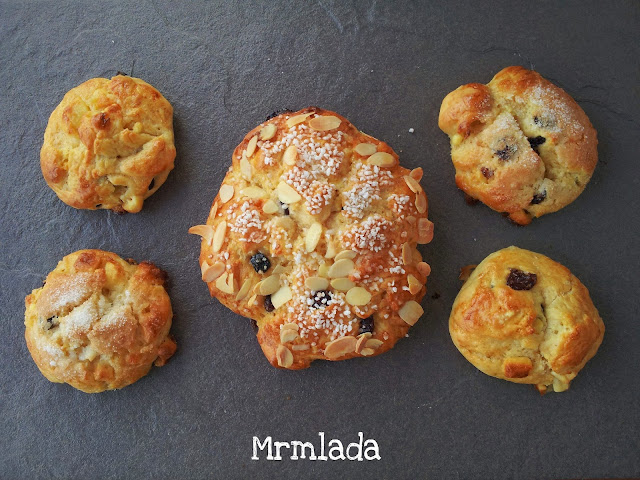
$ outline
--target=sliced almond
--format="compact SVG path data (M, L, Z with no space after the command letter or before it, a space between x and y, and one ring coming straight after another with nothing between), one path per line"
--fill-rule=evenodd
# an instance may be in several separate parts
M406 221L411 225L415 225L415 224L417 220L415 216L410 215L406 217Z
M345 277L337 278L331 280L331 286L336 290L345 292L349 290L354 287L355 287L355 283L350 279Z
M367 340L365 346L368 348L374 349L374 350L379 348L384 342L381 340L372 338L372 339Z
M408 282L409 290L412 295L416 295L422 288L423 286L421 282L413 275L409 273L408 278Z
M429 264L425 262L421 262L417 264L417 268L419 273L424 276L427 277L429 276L431 272L431 268Z
M220 188L219 194L220 200L223 204L226 203L233 197L234 193L234 187L231 185L223 184Z
M252 283L250 279L246 279L243 283L237 295L236 296L236 301L239 301L245 299L248 294L250 290L251 286Z
M331 359L335 359L347 354L354 352L356 347L357 339L353 336L346 336L337 339L326 344L324 353L326 358Z
M291 346L291 350L296 351L302 351L307 350L311 347L307 344L300 344L298 345L293 345Z
M281 329L291 329L297 331L299 330L299 325L296 323L286 323L281 326Z
M310 113L302 114L294 116L288 119L286 122L288 128L292 128L294 126L303 122L310 116L314 113L311 112Z
M367 305L370 301L372 296L367 290L361 287L356 286L350 289L346 294L345 300L351 305L356 306L362 306Z
M367 161L369 165L374 165L382 167L393 167L396 163L396 159L391 154L384 152L377 152L370 156Z
M420 167L419 167L412 170L411 171L409 175L417 181L419 182L422 179L423 175L423 169Z
M427 208L427 201L426 196L423 191L416 195L415 205L417 210L421 214L426 212Z
M424 312L424 311L418 302L411 300L405 303L398 313L402 320L408 324L412 326L417 322Z
M279 207L278 206L273 200L269 199L264 204L262 208L263 212L267 214L273 214L279 211Z
M412 262L412 251L411 247L408 243L404 243L402 246L402 255L403 265L410 265Z
M334 129L340 126L341 121L338 117L330 115L325 116L317 116L313 118L309 122L309 126L314 130L322 132Z
M343 250L334 257L334 261L337 261L343 258L352 259L356 258L357 252L351 250Z
M325 254L325 258L331 259L335 257L336 253L336 251L334 242L330 241L330 237L327 243L327 249Z
M282 286L280 289L271 296L271 300L273 305L276 309L283 305L292 299L292 293L290 287L286 286Z
M259 134L260 140L266 141L272 139L275 135L277 131L277 128L275 124L267 124L261 129Z
M433 237L434 224L425 218L421 218L418 222L418 232L419 236L418 243L422 244L426 244L432 241Z
M329 273L329 267L327 264L323 264L319 266L318 271L318 275L322 277L327 277L329 276L328 271Z
M376 351L370 348L363 348L360 353L361 355L365 356L369 356L374 354L375 352Z
M365 333L361 334L357 337L357 341L355 351L357 353L361 353L361 350L364 348L367 341L372 335L369 331Z
M216 202L214 202L211 208L210 212L209 217L213 219L216 216L218 208L218 203Z
M211 244L214 232L213 228L209 225L196 225L189 228L188 233L198 235L202 237L207 244Z
M309 228L305 240L305 246L307 252L313 252L315 249L321 237L322 233L322 226L319 222L314 222Z
M254 186L249 186L240 190L240 194L241 194L249 198L263 198L267 195L265 191L261 188Z
M306 279L305 284L306 287L311 290L314 291L326 290L329 285L329 280L326 278L315 276L317 277L310 277Z
M253 168L246 155L246 152L243 152L242 159L241 157L240 164L240 171L242 175L247 181L251 181L253 173Z
M367 143L361 143L355 146L354 150L355 152L362 156L369 156L375 154L377 150L377 146L375 144Z
M343 277L347 276L353 272L355 268L355 263L350 259L344 258L337 261L329 268L328 273L329 278L336 278Z
M283 162L287 165L288 165L292 166L296 164L296 162L298 155L297 147L294 145L290 145L285 151L283 155Z
M417 193L421 192L422 191L422 187L420 185L415 179L410 176L404 176L403 178L405 182L412 192Z
M207 283L211 282L219 277L225 271L226 265L221 262L217 262L213 265L209 265L206 261L201 266L202 280Z
M226 272L219 276L216 280L215 284L218 289L224 293L230 294L234 293L233 273L229 274Z
M300 201L302 197L300 195L296 190L285 182L281 181L276 188L279 200L283 203L287 204L291 204Z
M247 145L246 152L248 158L252 157L255 152L257 144L258 136L254 135L249 141Z
M286 270L286 268L285 267L281 265L277 265L274 269L273 268L272 275L280 274L285 272Z
M223 220L217 226L214 233L212 243L212 250L214 253L218 252L221 248L223 244L225 238L227 226L227 222Z
M276 353L277 362L279 366L285 368L289 368L293 363L294 358L293 355L289 349L283 345L279 345L277 348Z
M253 294L247 302L247 306L250 308L256 305L257 294Z
M263 296L271 295L277 292L280 287L280 275L271 275L265 279L260 282L259 292L258 293Z
M292 329L281 329L280 334L280 340L282 344L287 343L292 341L299 337L298 332Z

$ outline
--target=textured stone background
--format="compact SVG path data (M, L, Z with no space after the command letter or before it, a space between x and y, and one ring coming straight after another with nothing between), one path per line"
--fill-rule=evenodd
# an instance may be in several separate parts
M516 2L396 2L364 1L179 3L170 1L104 2L0 2L0 295L3 317L0 327L0 478L537 478L640 476L640 375L640 330L638 297L640 102L639 35L640 5L637 1ZM390 143L408 168L422 166L436 236L422 252L432 266L424 317L392 351L379 357L335 363L318 362L303 372L278 371L265 362L248 321L232 314L209 297L196 265L200 240L186 233L190 225L203 222L237 143L271 111L284 107L298 109L312 104L339 111L362 130ZM482 205L468 207L454 184L447 137L437 129L437 113L443 96L463 82L486 82L503 67L513 64L532 67L576 97L598 130L600 162L584 194L570 206L520 229ZM179 351L169 364L121 391L90 395L45 380L34 365L23 342L23 299L67 253L81 248L105 248L126 257L151 260L169 272ZM566 265L587 285L607 327L603 346L567 393L540 397L533 388L491 379L474 369L457 351L448 337L447 316L459 286L457 269L511 243L540 252ZM177 155L175 171L139 214L119 216L103 211L77 211L61 203L41 178L38 155L47 118L67 90L92 77L114 75L118 70L141 77L155 86L174 104ZM316 441L318 431L350 443L360 431L379 442L383 460L378 462L250 462L252 436Z

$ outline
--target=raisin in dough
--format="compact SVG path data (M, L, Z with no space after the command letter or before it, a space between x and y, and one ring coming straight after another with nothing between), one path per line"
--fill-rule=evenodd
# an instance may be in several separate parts
M125 261L114 253L97 250L80 250L64 257L48 276L43 287L35 290L26 297L25 334L27 346L36 364L44 376L52 382L65 382L82 391L92 393L125 387L147 374L153 364L161 367L176 351L176 344L169 334L172 316L170 300L164 286L166 274L150 263L135 264L132 260Z
M173 167L176 153L174 142L171 105L155 88L140 79L119 75L110 80L103 78L93 78L70 90L52 113L45 131L41 155L41 169L47 183L64 203L79 209L110 209L119 213L140 211L144 200L153 194L164 183Z
M420 184L422 169L410 171L398 165L398 157L388 145L359 131L343 116L317 108L308 108L297 112L278 115L250 131L233 153L232 165L215 199L206 225L193 226L190 232L202 235L200 262L202 274L211 294L236 313L255 320L258 326L258 340L268 360L275 366L292 369L306 368L315 359L340 360L360 356L377 355L391 348L423 314L420 302L426 291L424 285L430 270L415 245L431 242L434 226L427 218L427 198Z
M474 83L462 86L447 95L442 103L439 118L439 127L451 138L451 153L456 172L456 184L468 195L481 201L494 210L507 214L515 222L525 226L534 217L557 211L577 198L589 181L597 163L597 141L596 132L582 109L565 91L543 78L536 72L514 66L503 69L486 85Z
M542 393L550 386L556 391L564 391L589 359L593 357L601 344L604 333L604 324L590 298L588 290L567 268L543 255L515 247L510 247L491 254L475 268L460 291L454 303L449 322L451 338L458 349L473 365L488 375L518 383L534 384Z

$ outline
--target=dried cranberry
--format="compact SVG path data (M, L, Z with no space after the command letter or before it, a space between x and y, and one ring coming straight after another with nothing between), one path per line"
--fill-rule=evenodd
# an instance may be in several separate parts
M481 172L486 179L490 178L494 175L494 171L486 167L481 167Z
M273 112L266 117L265 121L267 121L275 117L284 113L292 113L292 110L285 108L284 109L280 109Z
M268 295L264 297L264 307L267 312L271 312L275 310L275 308L271 300L271 296L269 295Z
M259 329L258 326L257 322L253 319L250 319L251 323L251 326L254 332L255 333L257 334Z
M504 148L495 151L495 153L502 161L506 161L510 159L517 149L517 147L508 145L505 144Z
M57 316L53 316L47 319L46 320L46 325L45 323L46 330L49 330L58 326L59 324L58 318Z
M269 270L271 264L268 258L261 252L257 252L251 257L250 261L253 267L257 273L264 273Z
M373 316L369 316L371 317L365 318L360 320L359 334L368 333L373 333L374 327L374 321Z
M516 269L511 269L506 282L508 286L514 290L528 290L532 289L535 285L537 281L537 275L533 273L529 273Z
M313 308L318 308L325 307L331 299L331 293L326 290L319 290L312 293L312 298L313 302L312 304Z
M546 142L546 138L542 136L537 136L535 137L529 137L528 140L530 145L533 150L537 152L537 147L545 143Z
M545 189L543 192L535 194L532 199L530 203L533 204L539 204L543 201L545 200L547 193Z

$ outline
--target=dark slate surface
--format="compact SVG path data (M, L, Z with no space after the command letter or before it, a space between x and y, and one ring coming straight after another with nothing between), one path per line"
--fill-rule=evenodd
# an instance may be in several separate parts
M324 0L317 2L214 3L157 1L121 2L1 2L0 7L0 220L0 297L4 314L0 330L0 478L532 478L640 476L640 375L640 335L638 281L640 106L639 32L640 5L637 1L513 2L393 2ZM232 314L209 297L197 265L199 241L186 233L189 226L203 222L237 143L271 111L284 107L296 109L310 105L337 110L361 129L391 144L407 167L423 166L436 237L422 252L433 267L423 319L393 351L379 357L335 363L317 362L305 372L278 371L265 362L248 321ZM600 162L584 194L566 209L519 229L484 206L467 207L454 184L447 137L437 129L437 113L443 96L463 82L486 82L501 68L515 63L533 68L573 94L588 114L599 133ZM23 339L23 299L68 252L83 248L103 248L131 258L151 260L169 272L179 352L169 364L121 391L90 395L45 380L32 362ZM477 371L456 351L448 336L447 318L458 288L458 269L510 244L544 253L566 265L586 284L608 328L601 349L566 393L541 397L531 388L493 379ZM38 155L47 118L66 91L90 77L113 75L119 70L141 77L158 88L175 105L176 169L138 215L117 216L108 212L76 211L60 202L42 179ZM380 444L382 460L369 462L251 461L252 436L317 442L318 430L348 443L361 431Z

